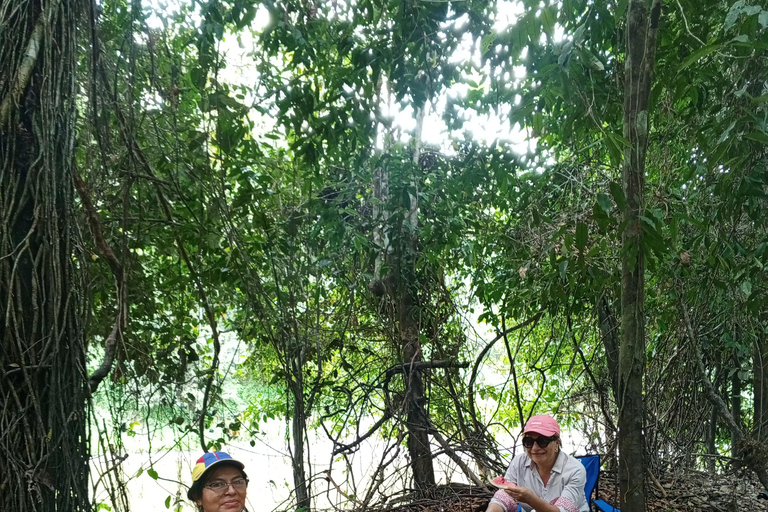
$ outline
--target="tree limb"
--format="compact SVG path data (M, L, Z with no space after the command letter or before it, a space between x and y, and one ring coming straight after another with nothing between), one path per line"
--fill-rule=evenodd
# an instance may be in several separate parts
M99 385L112 369L116 352L117 339L122 336L123 330L127 324L128 312L125 274L123 267L117 258L114 252L105 239L97 211L91 199L89 191L76 168L72 170L73 182L77 191L86 214L87 220L97 248L99 252L107 261L115 279L117 291L117 310L112 330L105 342L105 352L104 357L100 365L89 377L88 381L91 394L95 392Z
M432 436L436 439L446 453L462 470L467 477L476 485L480 487L484 485L482 481L467 465L456 453L453 449L442 436L433 425L431 432Z
M339 444L338 447L333 450L332 455L335 456L341 453L349 451L355 448L372 435L388 420L392 417L391 413L387 410L385 413L366 433L359 437L353 442L349 444Z
M425 369L438 368L469 368L469 362L458 362L450 360L435 360L433 361L422 361L410 363L405 363L396 365L389 368L385 371L388 381L395 375L409 371L420 371Z
M681 308L685 325L686 333L694 348L697 367L700 378L704 387L705 394L715 408L728 425L734 435L736 443L743 443L747 440L756 441L749 438L735 419L724 400L719 395L715 390L713 385L707 376L703 360L703 356L698 338L695 333L685 304L681 303ZM748 467L756 473L758 479L766 490L768 490L768 469L765 464L767 461L750 459L745 461Z
M217 372L221 347L217 321L201 279L190 259L178 230L173 229L173 234L178 252L188 271L198 292L200 301L210 328L214 346L213 357L205 389L198 421L198 434L203 451L207 451L205 439L205 418L211 391ZM128 128L128 124L122 111L117 103L117 98L112 98L115 108L115 113L123 140L130 157L141 166L147 176L156 177L154 172L146 157ZM173 228L173 213L166 197L156 180L153 180L160 207ZM110 91L110 85L103 63L100 62L98 68L100 77L106 89Z
M506 335L510 333L523 328L539 320L544 313L544 309L540 309L535 315L523 322L501 332L492 340L488 342L477 357L473 366L468 389L470 414L475 421L476 417L474 402L474 387L479 371L480 365L496 342L501 339Z

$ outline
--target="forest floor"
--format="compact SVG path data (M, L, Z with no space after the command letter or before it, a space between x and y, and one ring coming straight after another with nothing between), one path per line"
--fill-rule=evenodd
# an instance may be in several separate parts
M743 475L727 474L711 474L704 472L683 469L675 472L669 471L660 479L653 478L647 482L647 512L685 512L708 511L719 512L742 511L768 511L768 500L757 498L762 489L754 475L747 473ZM462 484L441 485L427 495L416 493L407 493L390 499L388 504L380 507L370 508L366 512L484 512L490 499L495 490ZM618 505L618 488L614 473L601 473L598 497L614 505Z

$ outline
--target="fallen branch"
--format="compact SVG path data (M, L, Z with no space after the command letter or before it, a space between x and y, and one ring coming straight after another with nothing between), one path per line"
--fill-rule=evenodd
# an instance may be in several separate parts
M462 470L467 477L476 485L481 487L484 485L482 481L467 465L458 455L433 425L430 432L430 433L438 442L445 452Z

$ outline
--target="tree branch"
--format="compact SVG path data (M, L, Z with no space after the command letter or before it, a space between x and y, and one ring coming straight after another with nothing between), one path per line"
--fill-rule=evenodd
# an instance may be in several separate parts
M339 444L338 447L333 450L332 455L335 456L341 453L350 451L355 448L372 435L388 420L393 416L391 414L388 409L383 416L364 434L356 439L355 441L349 444Z
M736 443L742 444L749 439L751 443L760 442L748 438L743 430L731 413L726 403L715 390L713 385L707 376L703 360L703 356L698 338L695 333L685 304L681 302L681 308L685 325L686 333L694 348L697 367L700 378L704 388L705 394L720 415L728 425L734 435ZM758 479L766 490L768 490L768 471L765 460L757 460L745 457L747 466L756 473Z
M430 433L438 442L446 453L462 470L467 477L476 485L480 487L484 485L482 481L467 465L456 453L453 449L436 429L432 426Z
M495 343L506 335L510 333L523 328L539 320L544 313L544 309L540 309L535 315L521 323L509 328L500 333L483 348L474 363L468 389L470 413L472 416L473 420L476 420L474 401L474 387L479 371L479 367L482 362Z
M191 261L185 247L184 242L176 229L173 229L173 235L180 257L184 263L193 281L198 292L200 301L210 328L214 347L213 357L206 384L198 422L198 434L203 451L207 451L205 439L205 418L211 391L218 367L221 347L217 321L201 279ZM155 178L155 174L149 162L129 130L127 121L117 102L116 97L112 97L115 113L123 140L130 157L141 166L146 175ZM151 180L154 184L159 203L171 226L174 227L173 214L170 205L163 192L156 180ZM110 90L109 80L102 62L99 62L98 71L106 89Z
M394 375L411 371L420 371L425 369L438 368L469 368L469 362L458 362L450 360L435 360L433 361L424 361L409 363L398 364L387 369L385 372L388 382Z
M88 380L91 394L95 392L101 382L111 371L114 361L118 336L122 335L123 330L127 324L128 313L126 285L124 270L114 252L105 239L97 211L91 199L89 190L75 167L72 173L74 186L77 191L86 214L87 220L97 248L99 252L107 261L115 278L117 293L117 310L111 333L105 340L105 352L104 357L100 365L90 376Z

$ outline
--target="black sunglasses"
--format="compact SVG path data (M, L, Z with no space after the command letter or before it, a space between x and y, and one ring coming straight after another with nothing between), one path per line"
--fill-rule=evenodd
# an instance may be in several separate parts
M540 448L545 448L552 442L558 439L557 435L549 437L541 436L535 439L531 437L522 437L522 444L527 450L533 447L534 443L538 444Z

